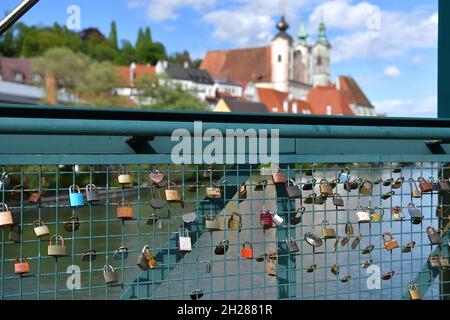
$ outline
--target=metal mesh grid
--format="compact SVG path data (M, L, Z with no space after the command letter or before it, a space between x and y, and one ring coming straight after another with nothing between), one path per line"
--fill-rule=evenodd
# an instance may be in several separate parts
M408 297L408 284L414 280L426 299L442 299L448 296L448 273L445 268L429 269L428 258L433 251L448 256L448 239L444 231L441 246L431 246L425 227L442 228L447 220L436 216L436 206L444 204L446 195L436 191L425 193L419 198L412 198L408 178L443 179L447 169L442 163L393 164L358 163L354 164L303 164L281 165L286 177L294 179L301 189L313 178L317 181L312 191L302 190L302 199L288 199L285 184L273 184L272 169L249 165L216 166L132 165L126 167L133 180L133 185L122 186L118 182L118 166L9 166L4 168L9 174L10 183L2 189L1 198L13 213L13 220L22 230L20 244L9 240L10 227L2 227L0 295L5 299L189 299L194 289L202 289L202 299L399 299ZM323 205L303 203L311 193L320 194L320 180L325 179L330 182L337 178L346 166L350 171L350 181L361 179L375 182L371 195L364 195L357 190L344 190L344 180L337 183L332 193L339 193L344 201L344 207L336 207L329 196ZM332 247L336 239L324 239L321 247L313 248L303 240L306 233L313 231L322 238L321 225L326 219L342 240L346 223L351 222L355 230L349 244L344 247L339 243L335 253ZM243 217L241 230L222 230L212 231L204 229L205 215L214 210L220 218L224 213L229 219L232 212L239 211ZM370 275L361 265L369 259L384 273L396 271L391 280L381 281L381 289L370 289L366 283ZM358 224L356 210L359 205L371 208L381 207L386 212L381 223ZM174 182L183 202L166 204L160 209L151 208L152 189L158 199L164 200L167 181ZM61 235L65 240L67 256L56 258L46 255L50 235ZM137 257L145 245L149 246L158 264L156 268L143 271L136 266ZM183 225L191 231L192 252L183 254L178 251L178 228ZM260 213L265 208L285 219L280 226L267 229L261 228ZM75 208L70 206L68 197L70 185L80 185L85 202L83 207ZM81 274L81 288L73 291L67 287L69 266L79 266ZM133 220L121 220L116 217L117 205L126 199L133 207ZM277 252L277 277L266 273L267 260L255 259L262 255ZM401 246L390 253L385 249L381 235L386 231L391 232ZM16 256L28 258L30 273L22 275L13 274ZM119 276L118 283L106 286L103 276L103 267L112 265ZM86 202L85 186L91 183L97 186L101 200L95 204ZM389 199L382 200L381 196L392 190L392 185L384 185L388 178L405 177L404 182ZM407 209L411 202L425 215L421 224L413 225ZM44 220L51 234L37 239L33 229L35 220ZM252 245L254 260L241 257L242 244L248 240ZM221 198L215 199L206 198L206 188L215 185L221 188ZM299 252L289 253L284 240L289 235L297 240ZM156 168L165 176L158 188L148 177ZM65 231L65 224L72 217L78 217L80 224L77 231ZM291 225L290 219L302 205L306 209L299 224ZM391 211L396 205L401 207L405 218L400 221L392 220ZM224 239L229 241L228 251L223 255L215 254L216 246ZM198 215L195 222L185 225L180 216L193 211ZM128 258L114 259L114 252L122 246L128 247ZM34 204L29 201L30 193L44 191L40 202ZM90 249L96 250L95 260L84 261L85 252ZM411 253L402 253L402 249L409 241L416 241ZM239 188L244 181L247 187L247 197L239 199ZM360 245L354 250L351 245L358 234L363 235ZM374 244L374 250L368 255L361 254L361 250ZM339 266L339 275L334 275L330 270L333 265ZM265 188L254 189L263 180L268 181ZM314 264L316 269L311 273L306 271ZM347 283L341 281L348 275L352 277ZM155 213L160 219L151 219Z

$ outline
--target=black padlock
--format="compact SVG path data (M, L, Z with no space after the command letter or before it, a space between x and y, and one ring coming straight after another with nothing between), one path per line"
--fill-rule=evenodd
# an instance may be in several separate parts
M99 194L97 188L94 184L88 184L85 189L86 194L86 198L88 202L96 202L100 200Z
M224 255L227 251L229 247L229 240L222 240L217 246L215 249L215 254L218 255Z
M312 190L314 188L316 181L316 179L310 179L312 180L308 180L304 185L303 183L303 190L307 191L308 190Z

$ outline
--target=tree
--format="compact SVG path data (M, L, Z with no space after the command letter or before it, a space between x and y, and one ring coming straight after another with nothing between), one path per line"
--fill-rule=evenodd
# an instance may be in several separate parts
M202 111L207 110L207 106L199 99L189 92L182 89L180 85L175 85L165 78L164 84L160 84L158 80L155 76L148 74L144 74L136 80L135 85L139 92L138 99L140 107L146 109L182 110L200 110Z
M142 64L150 64L154 65L160 60L164 60L166 57L166 50L163 44L159 42L152 42L151 31L149 27L147 27L144 33L143 29L139 29L138 34L135 51L136 51L136 62Z
M114 59L114 63L118 65L130 65L131 63L136 61L136 53L135 49L132 44L128 41L126 40L122 40L121 45L121 49L118 54Z
M113 48L118 49L118 42L117 29L116 22L114 21L112 21L111 26L111 30L109 36L109 41Z

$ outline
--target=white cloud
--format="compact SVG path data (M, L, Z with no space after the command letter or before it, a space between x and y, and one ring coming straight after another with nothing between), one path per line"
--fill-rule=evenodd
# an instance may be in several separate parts
M192 8L197 11L201 11L214 6L216 0L128 0L128 7L132 9L142 8L146 8L146 11L149 18L154 21L175 20L178 18L178 10L184 7L188 7Z
M374 103L377 113L384 113L389 116L404 117L437 117L437 93L427 93L422 99L415 100L388 99Z
M411 58L411 62L414 64L420 64L424 62L427 58L425 56L421 55L416 55Z
M390 78L395 78L400 76L401 74L400 70L395 66L391 65L391 66L386 67L384 71L384 76Z

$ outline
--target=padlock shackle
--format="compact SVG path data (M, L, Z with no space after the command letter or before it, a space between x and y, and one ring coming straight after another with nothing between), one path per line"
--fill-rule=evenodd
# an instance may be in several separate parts
M69 188L69 192L70 194L74 194L75 192L74 193L75 189L76 189L77 192L75 193L80 193L81 192L79 186L77 185L71 185Z
M97 191L97 188L95 184L88 184L87 186L86 184L85 190L88 191Z
M4 212L10 211L9 210L9 209L6 203L0 203L2 210L4 210Z
M240 223L242 223L242 215L238 212L232 212L231 217L232 220L233 218L233 216L237 216L239 220L237 221Z
M43 221L45 220L35 220L33 224L34 228L44 226L46 226L45 222Z
M141 252L144 253L148 250L149 252L150 250L150 246L149 245L145 245L142 249Z
M16 256L15 261L16 264L21 263L28 263L28 261L27 257L23 256L21 259L19 256Z
M109 272L115 272L115 269L110 265L105 265L103 268L104 273Z
M394 238L393 234L389 232L384 232L382 235L383 240L385 241L385 237L388 236L389 236L390 239L388 240L393 240Z
M178 233L180 237L190 237L189 234L189 230L186 228L182 226L182 227L179 228Z
M122 208L129 207L130 207L130 203L126 200L122 200L118 202L118 207Z
M297 183L296 183L294 178L290 178L287 183L287 186L291 186L290 182L291 184L292 182L292 186L297 186Z
M64 246L65 245L64 238L60 235L54 235L50 237L49 243L50 245L57 245L58 241L59 239L61 243L61 246ZM54 240L54 244L53 244L53 240Z
M329 221L325 220L323 220L323 223L322 221L321 226L325 228L325 227L329 227L329 229L332 229L332 226Z
M127 166L120 165L118 169L118 176L123 175L129 175L129 172Z
M253 249L252 246L251 242L246 240L245 242L244 240L243 247L242 245L243 249L245 249L247 244L248 244L249 248L252 249Z

